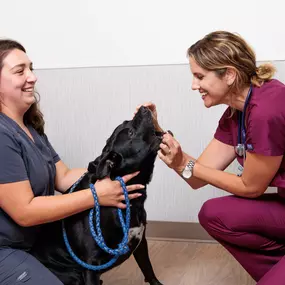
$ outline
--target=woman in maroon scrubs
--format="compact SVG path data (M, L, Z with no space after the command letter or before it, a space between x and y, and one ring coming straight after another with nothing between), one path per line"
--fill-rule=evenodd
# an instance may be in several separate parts
M199 221L209 234L226 248L255 280L261 285L272 285L285 284L285 163L283 159L285 148L285 85L279 81L272 78L275 70L271 64L264 64L257 67L254 52L241 37L224 31L218 31L207 35L189 48L188 53L190 66L193 77L192 89L199 91L207 108L221 104L229 105L218 124L214 137L197 160L183 151L179 143L169 134L165 134L159 156L168 166L176 171L194 190L209 184L228 192L233 195L211 199L205 202L199 213ZM223 171L236 157L240 165L238 173L233 174ZM264 194L268 186L276 186L279 193ZM155 105L151 103L145 103L153 112L156 118ZM195 119L195 113L188 120Z

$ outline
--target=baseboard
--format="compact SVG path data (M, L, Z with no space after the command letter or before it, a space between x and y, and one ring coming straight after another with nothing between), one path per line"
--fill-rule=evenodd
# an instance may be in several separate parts
M176 222L160 221L148 221L146 232L146 235L149 240L153 239L154 240L178 240L182 241L189 240L200 242L215 242L213 238L207 233L199 223Z

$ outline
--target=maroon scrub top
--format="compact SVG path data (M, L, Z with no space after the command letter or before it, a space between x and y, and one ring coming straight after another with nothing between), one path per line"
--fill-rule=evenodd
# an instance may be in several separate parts
M261 87L253 86L251 97L246 110L245 122L246 130L246 146L247 152L255 153L268 156L277 156L284 155L285 151L285 85L276 79L273 79L264 83ZM218 140L229 145L236 146L238 142L238 116L236 111L231 118L231 109L229 106L225 111L220 120L214 136ZM278 187L278 192L283 196L285 196L285 159L283 158L281 165L274 178L269 186ZM237 155L236 157L239 163L243 166L243 158Z

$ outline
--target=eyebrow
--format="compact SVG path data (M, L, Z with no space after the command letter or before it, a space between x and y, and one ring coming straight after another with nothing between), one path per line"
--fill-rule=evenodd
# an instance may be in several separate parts
M11 70L21 67L23 68L27 66L26 65L25 63L21 63L16 65L9 70ZM30 67L33 67L33 63L31 61L29 64Z

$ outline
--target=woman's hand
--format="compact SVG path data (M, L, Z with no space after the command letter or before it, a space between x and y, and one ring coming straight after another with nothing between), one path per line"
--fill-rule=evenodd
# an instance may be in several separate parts
M153 121L156 131L164 132L163 131L161 127L160 127L158 123L157 114L156 105L154 103L150 102L147 102L143 104L137 106L135 111L134 116L138 111L141 106L143 106L149 108L152 114Z
M115 180L113 181L109 178L105 178L103 179L98 181L94 184L98 197L98 198L100 205L105 206L110 206L117 207L122 209L126 208L126 205L121 201L125 200L124 193L123 195L123 190L119 181ZM135 185L130 185L126 187L128 192L129 192L145 188L145 186L140 184L133 184ZM122 177L122 178L125 183L132 179L134 177L140 173L138 172L134 172L136 173L129 174ZM139 198L138 197L142 195L139 193L133 193L135 194L130 194L128 195L129 199Z
M175 170L179 173L182 173L183 170L188 161L188 157L185 156L178 141L171 135L169 133L165 133L163 137L162 143L160 145L160 150L158 151L158 155L161 160L169 167Z

